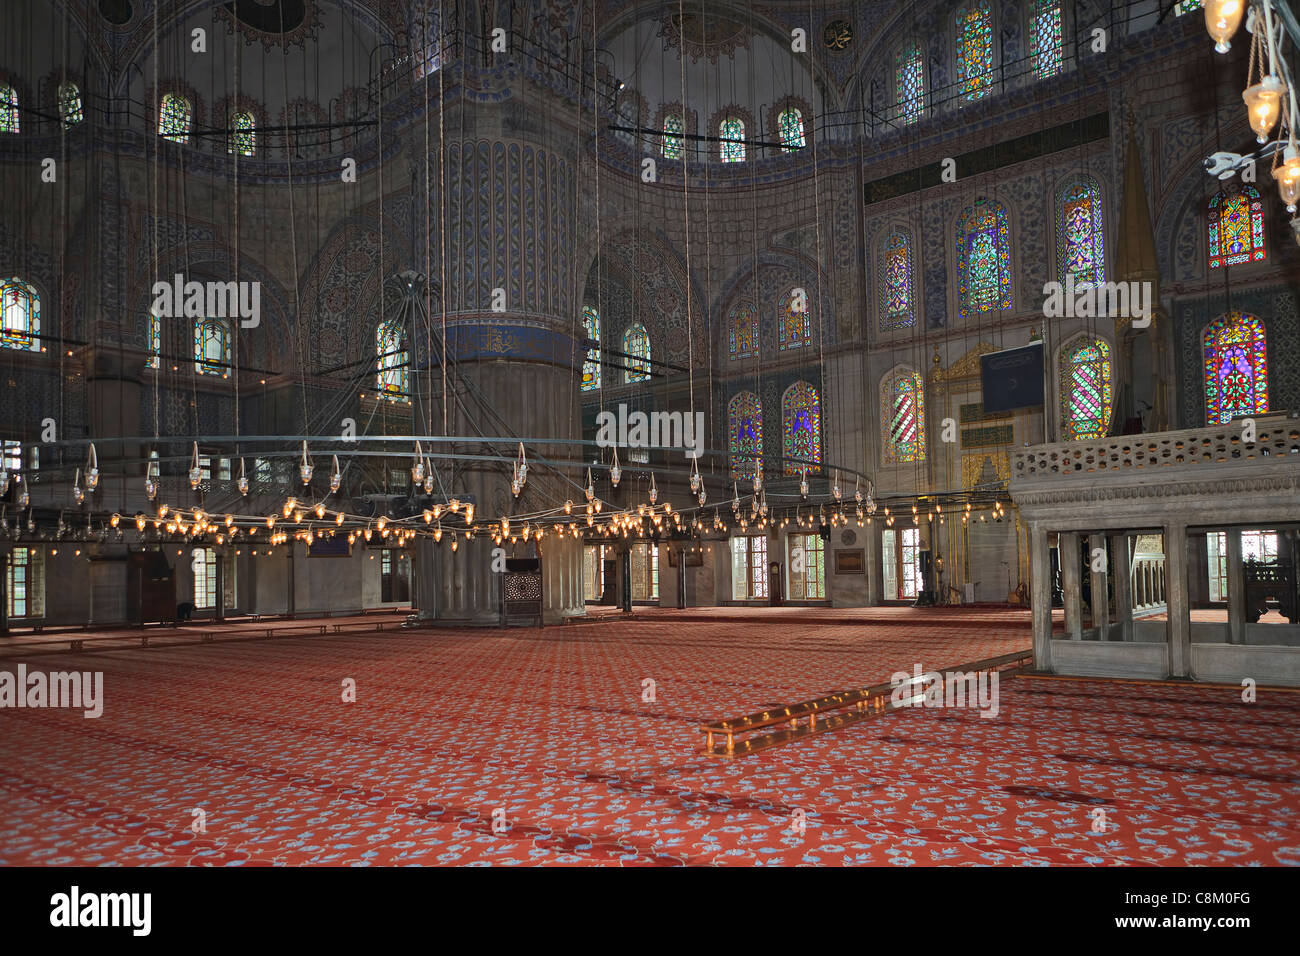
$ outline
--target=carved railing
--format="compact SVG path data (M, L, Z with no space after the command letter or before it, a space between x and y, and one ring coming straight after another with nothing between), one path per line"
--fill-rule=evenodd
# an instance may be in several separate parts
M1166 607L1164 555L1136 555L1132 563L1130 589L1132 609L1139 612L1152 612Z
M1248 461L1256 462L1298 456L1290 460L1300 464L1300 421L1280 414L1253 418L1254 441L1248 443L1250 429L1245 418L1216 427L1152 433L1093 440L1035 445L1014 451L1012 457L1012 482L1100 473L1122 473L1146 469L1185 468Z

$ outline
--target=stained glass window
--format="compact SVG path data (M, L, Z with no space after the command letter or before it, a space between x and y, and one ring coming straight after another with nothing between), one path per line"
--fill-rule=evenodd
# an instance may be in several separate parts
M19 278L9 278L0 283L0 347L38 352L42 351L40 340L40 298L34 287Z
M731 479L740 482L753 480L762 457L763 432L761 402L753 392L740 392L731 399L728 406L728 427Z
M208 318L197 321L194 326L194 347L195 369L198 374L218 375L224 377L228 376L230 361L230 326L224 319Z
M1056 214L1056 224L1058 240L1058 264L1062 283L1068 275L1073 275L1076 287L1105 282L1105 255L1100 192L1096 182L1088 176L1068 182L1059 192Z
M625 371L625 383L647 381L650 377L650 362L651 352L649 335L643 325L635 324L626 330L623 339L623 351L628 356L625 360L627 367Z
M681 113L670 113L665 116L663 126L664 131L662 151L664 157L670 159L681 159L683 155L683 139L681 135L684 131Z
M890 234L884 242L882 258L883 291L882 296L883 313L881 320L881 331L913 326L915 320L913 264L910 237L905 232L897 231Z
M1062 439L1067 441L1090 440L1104 437L1109 430L1112 412L1112 365L1109 345L1101 339L1084 339L1065 347L1060 366L1060 394L1062 421Z
M600 334L600 319L597 309L587 306L582 309L584 334L587 339L595 341L596 345L587 349L586 356L583 367L582 391L591 391L601 387L601 370L599 350Z
M884 457L887 463L919 462L925 459L925 440L924 403L922 379L918 373L903 369L890 376L882 383L880 400L882 414Z
M1266 256L1261 201L1258 191L1251 185L1234 185L1221 191L1210 199L1208 210L1208 235L1209 265L1210 269L1264 260Z
M757 314L750 304L740 303L732 309L729 318L729 355L732 360L750 357L758 354L758 337Z
M1175 15L1179 16L1202 9L1203 4L1201 0L1180 0L1175 6Z
M809 308L806 291L802 288L794 288L784 297L778 317L779 329L778 347L782 350L799 348L809 345L811 340Z
M69 127L82 122L84 115L81 95L79 89L75 83L68 82L60 85L58 89L58 101L61 117L65 127Z
M254 157L256 137L254 116L248 112L238 112L231 117L230 124L231 132L227 151L231 154L239 154L246 157Z
M779 114L778 123L781 139L787 153L805 146L805 136L802 115L799 109L791 107L784 110Z
M159 134L171 141L184 144L188 142L191 119L191 108L188 100L176 94L168 93L162 99L159 124Z
M810 474L820 471L821 453L821 425L819 396L817 391L809 382L801 381L791 386L784 394L782 402L784 473L788 475L800 475L805 467Z
M8 85L0 85L0 132L16 133L20 132L18 97L14 88Z
M147 315L146 341L149 357L146 363L146 367L156 369L160 367L161 345L161 319L151 311Z
M964 211L957 225L958 292L959 312L962 317L1011 307L1011 270L1007 215L1005 208L1000 202L981 200Z
M914 42L906 45L896 58L895 89L900 121L906 125L921 118L923 112L924 94L924 63L920 47Z
M1269 409L1266 337L1263 323L1255 316L1235 311L1221 316L1206 328L1203 339L1207 424L1213 426L1228 423L1235 417L1266 413Z
M408 374L409 366L404 332L400 322L395 319L389 319L380 323L376 331L377 385L379 398L396 402L409 402Z
M745 123L737 117L728 117L722 121L719 128L721 162L743 162L745 158L745 145L743 141L745 134Z
M981 0L959 10L956 16L956 59L958 88L968 100L977 100L988 94L991 89L993 73L993 37L990 8L987 0Z
M1063 66L1062 15L1060 0L1033 0L1031 6L1030 49L1035 75L1040 78L1051 77L1061 72Z

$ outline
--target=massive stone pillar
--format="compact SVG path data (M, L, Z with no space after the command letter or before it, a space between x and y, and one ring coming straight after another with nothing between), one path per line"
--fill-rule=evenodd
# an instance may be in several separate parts
M1080 564L1080 535L1076 532L1061 532L1058 537L1058 549L1064 599L1064 610L1065 630L1069 640L1080 640L1082 629L1082 600Z
M1187 537L1186 526L1182 524L1166 524L1164 536L1166 560L1165 564L1170 675L1174 677L1190 677L1190 613L1188 595L1187 556Z

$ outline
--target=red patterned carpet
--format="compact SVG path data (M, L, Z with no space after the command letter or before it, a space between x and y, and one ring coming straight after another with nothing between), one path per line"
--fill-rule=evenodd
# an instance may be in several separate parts
M347 633L240 643L25 656L28 668L104 671L104 717L86 720L78 711L0 709L0 864L494 864L503 865L848 864L1299 864L1300 847L1300 694L1264 691L1255 705L1242 704L1236 690L1024 678L1002 681L999 716L987 720L974 710L912 709L732 761L699 755L698 722L888 679L892 671L957 664L1028 647L1028 614L1016 610L875 608L860 612L791 608L648 612L634 618L540 630ZM343 679L356 679L357 703L341 702ZM205 811L206 834L190 832L195 808ZM641 701L645 678L655 680L656 701Z

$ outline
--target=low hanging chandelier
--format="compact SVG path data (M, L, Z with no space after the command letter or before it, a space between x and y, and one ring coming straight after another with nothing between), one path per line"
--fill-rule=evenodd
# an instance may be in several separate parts
M1296 125L1300 120L1293 74L1282 51L1284 42L1288 37L1294 47L1300 47L1300 29L1289 7L1274 0L1207 0L1204 6L1206 26L1219 54L1227 53L1244 17L1246 30L1252 37L1245 89L1242 94L1251 127L1256 134L1260 156L1273 155L1272 173L1283 201L1292 215L1291 226L1296 239L1300 243L1300 217L1295 217L1300 193L1300 148L1297 144ZM1233 162L1230 169L1240 168L1241 162ZM1221 178L1231 175L1229 170Z

